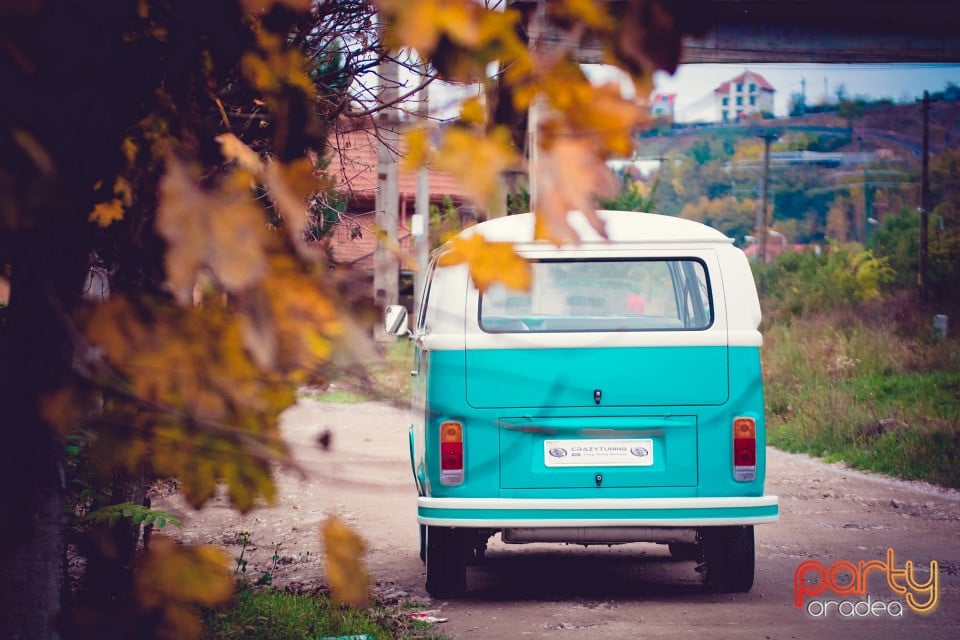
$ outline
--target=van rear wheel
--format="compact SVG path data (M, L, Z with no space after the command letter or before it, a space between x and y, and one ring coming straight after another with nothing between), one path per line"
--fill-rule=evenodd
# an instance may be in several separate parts
M419 556L422 562L426 561L426 525L418 525L419 529Z
M671 557L676 559L685 561L698 559L700 552L700 548L698 544L692 543L669 543L668 547Z
M453 528L426 526L426 591L433 597L442 598L462 595L466 590L466 576L467 550L463 531Z
M700 529L701 564L698 569L703 575L703 582L705 590L715 593L726 593L747 592L753 587L755 564L754 526L711 527Z

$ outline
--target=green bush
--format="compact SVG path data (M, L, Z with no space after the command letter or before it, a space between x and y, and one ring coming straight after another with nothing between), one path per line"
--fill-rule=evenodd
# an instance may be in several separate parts
M863 303L880 298L882 286L891 280L893 273L886 259L854 246L830 245L823 255L808 251L801 254L788 253L781 255L774 264L762 267L756 266L758 280L762 285L766 302L789 314L798 315L815 311L827 311L845 307L853 303Z

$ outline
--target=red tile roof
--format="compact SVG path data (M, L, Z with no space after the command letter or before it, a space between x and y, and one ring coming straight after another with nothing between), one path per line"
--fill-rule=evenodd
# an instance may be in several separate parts
M340 223L336 224L327 239L333 263L337 265L362 270L372 271L374 267L374 254L377 242L377 237L374 211L357 214L344 214ZM404 264L412 259L413 240L410 230L401 223L397 230L399 249L402 261L401 269L411 269L411 264Z
M377 140L374 132L370 128L334 135L330 141L331 148L334 152L326 172L336 177L338 186L348 192L354 201L372 201L375 197L377 186ZM463 201L466 195L452 175L444 172L429 170L429 188L431 202L439 202L444 195L449 195L456 201ZM413 200L416 190L416 172L405 169L401 163L398 175L399 192L401 199Z
M374 253L377 242L374 206L377 189L377 139L372 129L362 129L333 135L329 141L333 156L325 172L337 179L337 188L349 196L348 211L341 215L341 221L335 225L327 239L333 264L371 271L374 267ZM408 263L412 258L413 241L408 225L408 216L413 210L416 191L416 172L404 169L401 162L398 175L400 206L398 225L398 240L401 258ZM442 203L444 196L450 196L455 205L463 204L465 196L457 181L448 173L429 170L430 203ZM411 268L407 265L400 268Z
M760 89L770 91L775 91L774 87L764 78L758 74L750 71L745 71L739 75L723 83L714 89L714 93L729 93L731 84L744 83L748 78L753 80L757 84Z

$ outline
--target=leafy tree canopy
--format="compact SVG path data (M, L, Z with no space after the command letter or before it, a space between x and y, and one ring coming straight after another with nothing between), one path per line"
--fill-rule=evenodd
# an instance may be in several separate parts
M479 207L489 204L502 173L523 163L513 136L517 116L535 104L546 107L538 128L537 235L560 242L575 238L565 219L568 208L583 209L591 219L596 196L616 193L603 162L611 155L631 152L633 130L648 120L645 106L622 96L618 84L591 85L575 60L580 42L599 42L608 60L628 72L641 96L649 94L654 69L676 69L683 35L704 31L709 13L701 1L630 0L616 5L590 0L488 6L473 0L109 0L3 0L0 6L0 268L12 291L0 323L0 395L5 411L0 479L5 487L0 554L4 631L19 637L50 637L59 615L57 576L63 545L64 490L59 480L64 438L83 426L98 473L178 477L188 499L199 507L221 482L240 511L274 498L271 464L290 461L276 424L298 385L323 382L334 370L335 354L363 342L341 277L327 266L323 248L309 241L310 198L335 186L319 170L331 128L376 113L374 69L388 55L412 69L419 58L432 64L425 77L484 83L489 100L465 102L459 119L436 137L413 131L407 141L412 162L433 162L458 177ZM213 604L230 594L217 552L156 543L109 599L64 617L69 633L105 637L190 637L198 631L191 604ZM467 262L478 281L527 286L525 266L507 246L459 245L447 260ZM332 522L324 537L338 549L328 573L335 592L354 603L364 599L358 558L363 546ZM84 299L84 279L91 266L113 272L108 301ZM526 36L559 31L561 46ZM495 80L485 75L493 62L501 69Z

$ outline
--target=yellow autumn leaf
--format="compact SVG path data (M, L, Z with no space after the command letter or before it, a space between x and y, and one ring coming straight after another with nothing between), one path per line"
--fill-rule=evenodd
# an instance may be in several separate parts
M361 538L337 517L331 516L325 522L322 528L322 536L325 549L325 563L327 576L335 600L355 606L365 606L368 601L369 579L360 559L366 548Z
M424 56L429 57L434 51L441 36L446 35L459 44L470 47L478 45L478 15L483 7L471 0L375 0L388 21L387 38L391 46L398 48L406 46L414 48Z
M125 160L126 160L128 166L131 166L135 163L139 148L133 138L128 136L124 138L121 146L121 150Z
M477 97L472 97L463 101L461 108L460 118L464 123L483 125L486 119L485 109L483 104Z
M124 210L123 204L120 199L115 198L107 202L102 202L95 205L94 209L90 214L88 220L91 222L95 222L101 227L107 227L115 221L123 220Z
M594 0L562 0L558 2L548 4L548 10L552 15L559 18L576 20L580 21L586 26L592 29L608 29L611 25L612 19L606 8L606 2L598 2Z
M138 560L134 576L134 590L138 607L157 627L153 630L156 637L183 640L198 638L202 627L197 610L198 606L212 607L227 602L233 594L233 579L228 570L229 558L224 552L211 546L183 547L163 535L154 535L148 549Z
M212 546L182 547L171 539L161 535L152 536L150 547L138 562L135 578L138 601L145 609L160 606L170 600L186 603L193 603L211 606L227 601L233 593L233 582L228 569L230 559L224 552Z
M409 170L416 170L426 165L432 154L432 150L429 131L424 127L414 127L404 133L405 146L406 152L403 158L403 167Z
M566 94L574 97L567 106L566 113L567 118L577 132L588 134L593 134L600 145L610 153L622 156L629 156L633 150L633 139L632 134L646 119L648 112L636 102L622 98L620 86L612 82L595 87L584 81L572 89L568 86Z
M241 70L245 78L257 89L266 94L279 93L284 86L295 86L308 95L314 95L316 88L307 73L309 65L305 57L296 49L288 48L284 39L263 29L256 29L256 37L260 52L246 52L241 59Z
M319 280L297 269L296 263L287 256L271 257L271 277L263 282L268 304L246 320L243 327L244 344L252 353L269 347L276 369L287 372L297 369L313 370L330 359L332 352L334 339L341 335L343 328L333 297L321 288ZM266 346L259 343L264 340L276 341Z
M499 189L499 179L502 172L517 165L519 161L519 157L510 140L509 132L506 127L498 126L486 135L480 132L459 127L452 128L445 133L437 161L438 167L450 173L456 178L471 200L482 206L488 206Z
M467 263L471 277L480 291L486 291L489 286L495 282L500 282L511 289L524 290L529 289L532 275L529 264L515 252L511 243L503 242L488 242L481 234L474 234L467 237L456 236L449 241L449 250L441 255L437 262L441 266L450 266L463 263Z

